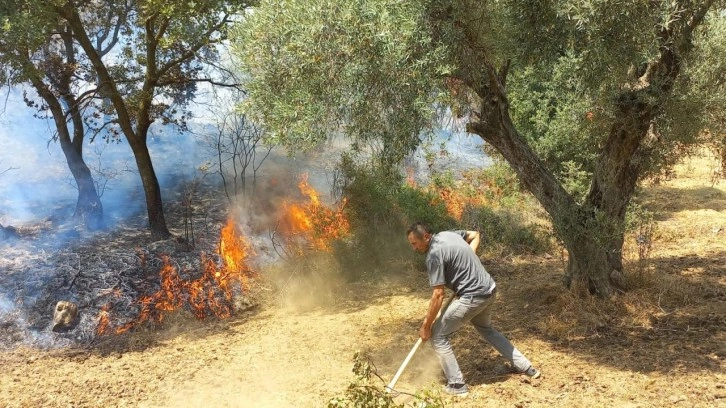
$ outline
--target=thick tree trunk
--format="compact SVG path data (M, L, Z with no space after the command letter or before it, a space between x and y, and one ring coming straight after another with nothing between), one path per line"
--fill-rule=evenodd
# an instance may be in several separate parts
M139 170L146 198L147 212L152 239L157 240L165 239L171 236L165 220L160 188L147 147L146 140L149 123L148 123L150 104L153 97L153 78L147 76L142 92L144 96L141 102L143 106L139 108L134 119L130 109L119 91L113 78L102 60L101 56L88 36L81 18L76 9L72 8L56 8L57 12L66 20L76 39L85 52L97 73L99 80L98 86L102 96L109 99L113 105L117 115L118 123L131 147ZM154 54L153 50L146 53L150 56L149 65L153 65ZM136 120L136 129L133 128Z
M569 257L565 273L565 283L568 287L573 288L577 291L580 289L585 289L590 293L595 293L601 296L606 297L611 293L614 286L610 278L610 269L609 260L605 250L597 240L589 240L571 243L567 246Z
M617 121L612 127L595 167L590 190L582 206L584 233L576 236L561 234L570 256L565 276L566 286L585 286L592 292L607 296L614 289L622 289L623 264L622 259L626 212L641 174L648 161L649 153L647 144L642 143L647 139L656 106L640 102L641 94L625 92L623 96Z
M493 146L510 164L525 188L535 196L552 218L557 235L562 239L569 254L569 258L566 275L568 285L574 281L579 282L592 293L596 293L601 296L607 296L613 292L614 283L610 276L614 265L621 265L620 251L622 244L622 233L603 239L601 234L603 228L595 212L586 210L576 202L557 180L514 127L508 112L508 103L504 89L507 70L507 65L498 73L491 67L487 68L488 85L473 87L482 91L482 107L480 120L470 122L467 127L467 131L478 135L485 141Z
M142 181L146 199L147 211L149 222L149 226L153 240L160 240L169 238L171 235L167 227L164 214L160 187L146 143L133 139L129 138L129 140Z
M83 125L78 108L75 103L71 103L71 115L74 125L74 136L71 140L70 132L65 117L65 113L60 101L38 76L31 78L31 82L39 94L47 104L52 114L57 131L58 138L67 163L76 183L78 190L78 197L74 217L83 221L86 228L92 231L100 229L104 227L103 214L103 207L90 171L84 160L82 155Z
M500 152L512 167L527 190L533 194L551 216L556 231L570 254L564 280L568 286L585 287L592 293L605 297L622 287L622 248L624 240L624 223L626 210L648 155L647 149L641 144L648 134L651 121L658 105L642 103L644 97L639 90L624 94L620 107L621 113L620 119L613 126L597 164L590 191L584 204L580 205L568 194L515 128L509 115L509 107L504 87L508 65L498 72L492 67L486 67L486 84L472 82L473 77L463 78L468 85L477 90L482 98L480 120L469 122L467 131L478 135Z
M671 15L655 26L660 45L659 54L646 65L643 74L623 85L621 93L615 102L617 114L596 164L589 195L581 206L574 201L518 133L511 120L505 88L508 63L498 72L489 62L487 47L479 44L476 30L462 21L448 21L461 31L462 46L458 58L462 68L453 75L480 97L479 112L475 112L474 118L467 126L467 131L478 135L501 153L517 174L524 187L536 197L551 217L557 234L570 253L564 282L569 286L584 286L592 293L605 297L622 287L622 254L626 210L642 172L649 164L653 121L659 113L664 102L671 96L673 84L680 71L681 57L690 51L692 32L702 21L714 2L707 0L700 5L685 11L675 7ZM451 19L450 12L433 15L435 19Z

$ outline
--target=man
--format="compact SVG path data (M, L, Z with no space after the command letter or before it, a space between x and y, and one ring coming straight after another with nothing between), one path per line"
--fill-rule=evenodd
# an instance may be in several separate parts
M508 339L491 326L492 307L496 296L496 284L481 263L476 253L480 240L479 232L473 231L443 231L432 235L431 229L421 223L415 223L407 230L407 237L415 252L425 254L430 286L434 289L427 313L419 332L421 339L425 341L431 338L432 346L437 354L448 383L444 391L452 395L463 396L468 395L468 389L449 341L449 336L463 326L466 322L471 322L476 329L502 356L506 357L517 371L533 378L538 378L540 373L521 352L514 347ZM450 288L456 296L437 322L434 322L443 301L445 287Z

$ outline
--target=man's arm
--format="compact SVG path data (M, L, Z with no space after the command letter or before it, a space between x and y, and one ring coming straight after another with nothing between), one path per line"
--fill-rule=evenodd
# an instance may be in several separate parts
M424 341L428 340L431 336L431 329L434 322L443 302L444 296L444 285L439 285L434 287L428 310L419 332L420 337Z
M473 250L475 254L476 253L478 246L480 242L480 233L477 231L466 231L466 234L464 238L465 240Z

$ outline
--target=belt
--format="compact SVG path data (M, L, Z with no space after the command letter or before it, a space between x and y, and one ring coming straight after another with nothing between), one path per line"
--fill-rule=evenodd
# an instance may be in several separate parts
M496 286L490 293L483 295L467 295L459 296L460 299L486 299L490 297L495 294L497 289L496 290Z

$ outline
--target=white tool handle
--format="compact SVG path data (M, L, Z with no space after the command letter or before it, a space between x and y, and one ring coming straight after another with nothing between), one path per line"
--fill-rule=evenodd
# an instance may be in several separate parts
M400 376L420 345L421 345L423 341L419 336L419 338L398 370L391 381L386 387L386 392L390 393L398 380ZM448 307L454 298L456 294L452 294L439 310L435 320L436 321Z
M421 345L423 341L419 336L419 338L413 347L393 378L386 388L386 392L391 392L393 389L400 376L420 345Z

